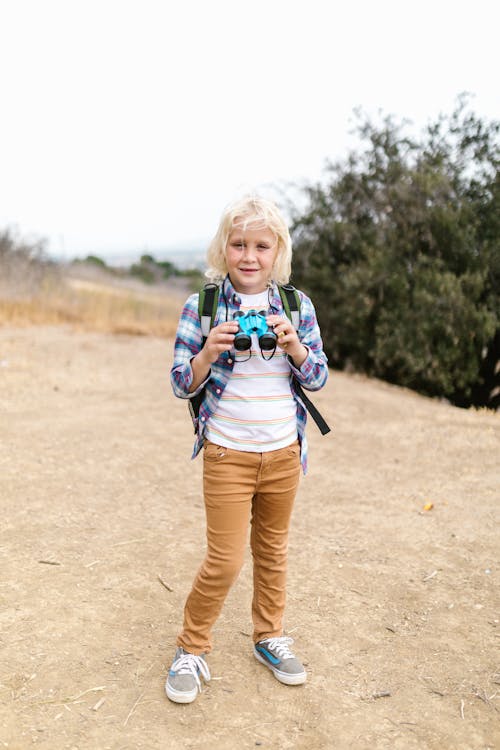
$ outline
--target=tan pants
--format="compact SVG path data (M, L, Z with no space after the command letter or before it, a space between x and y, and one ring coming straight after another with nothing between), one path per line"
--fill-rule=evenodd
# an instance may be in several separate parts
M185 604L183 629L177 640L177 645L194 654L211 652L211 629L219 615L226 597L243 564L249 525L251 521L251 546L253 558L254 591L252 604L253 634L254 642L267 638L282 635L282 622L285 605L288 535L291 514L300 475L300 450L298 441L283 449L262 453L243 452L219 446L207 441L203 451L204 471L204 493L207 523L207 553Z

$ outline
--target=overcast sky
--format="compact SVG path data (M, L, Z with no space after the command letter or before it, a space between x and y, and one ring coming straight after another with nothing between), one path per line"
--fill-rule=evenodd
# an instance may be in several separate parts
M472 92L475 113L490 119L500 119L499 53L500 3L496 0L463 1L323 0L189 0L0 0L0 229L15 226L24 238L45 237L52 253L69 257L90 253L110 256L179 246L204 245L213 234L225 204L242 193L256 190L272 196L276 185L320 179L326 159L342 158L354 141L351 135L353 108L405 117L421 126L441 112L450 112L460 91Z

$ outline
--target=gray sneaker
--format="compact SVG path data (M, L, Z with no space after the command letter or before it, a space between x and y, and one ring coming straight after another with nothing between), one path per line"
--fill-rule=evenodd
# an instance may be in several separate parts
M282 636L263 640L255 644L254 649L254 654L255 658L270 669L278 680L283 683L289 685L296 685L304 683L307 677L304 667L291 651L289 647L294 641L291 637Z
M195 700L199 690L201 693L201 684L199 675L201 674L205 681L210 681L210 673L204 655L197 656L186 652L183 648L179 647L176 652L172 665L169 671L165 687L167 696L172 701L178 703L189 703Z

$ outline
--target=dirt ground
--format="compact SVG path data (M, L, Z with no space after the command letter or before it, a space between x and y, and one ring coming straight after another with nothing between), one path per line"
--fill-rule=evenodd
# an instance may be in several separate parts
M0 668L0 747L22 750L35 746L52 750L214 749L267 748L274 750L348 748L462 750L500 748L499 555L500 417L492 413L461 410L379 382L332 372L327 387L313 398L334 429L326 438L309 424L310 471L301 483L291 532L287 629L307 667L309 681L301 687L284 687L252 656L250 633L251 567L249 557L217 623L210 663L213 679L193 705L173 705L164 696L164 682L181 620L182 606L204 551L204 518L201 495L201 460L190 461L193 436L186 404L172 397L168 378L173 342L156 339L73 332L68 328L6 328L0 328L0 591L1 645Z

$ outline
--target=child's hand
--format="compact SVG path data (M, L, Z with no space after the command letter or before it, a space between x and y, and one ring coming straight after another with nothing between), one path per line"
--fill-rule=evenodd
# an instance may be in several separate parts
M235 334L238 329L238 324L234 321L227 321L211 329L204 346L191 360L191 365L193 372L193 379L189 391L194 392L208 376L211 368L211 364L216 361L221 353L232 349Z
M237 321L227 321L216 326L211 329L204 346L199 356L206 358L206 362L211 364L216 361L222 352L231 350L234 341L234 337L237 332L239 327Z
M271 315L266 318L267 324L273 326L274 333L277 335L277 340L278 346L292 358L294 364L299 368L306 358L308 353L306 348L301 344L296 330L288 318L277 315Z

